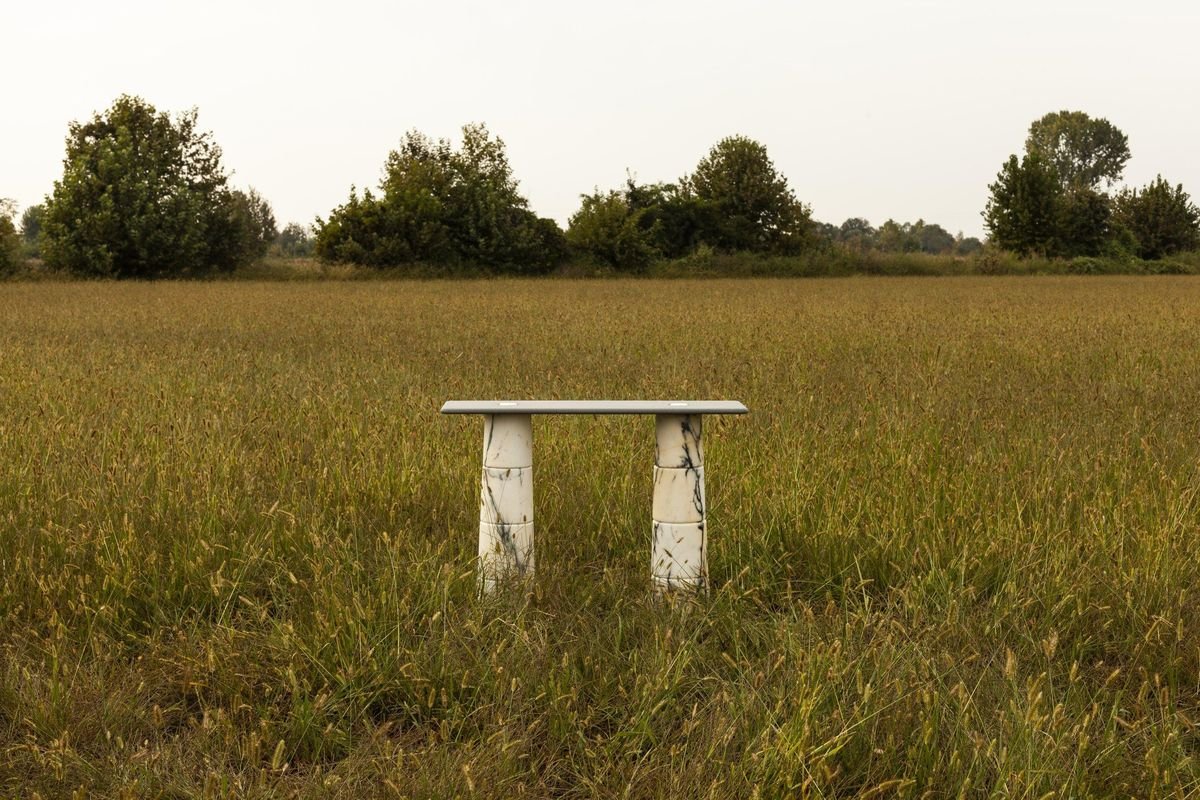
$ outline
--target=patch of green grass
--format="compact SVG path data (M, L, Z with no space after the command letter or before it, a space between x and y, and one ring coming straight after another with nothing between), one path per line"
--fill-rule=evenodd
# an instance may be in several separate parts
M974 797L1185 796L1197 790L1200 705L1200 412L1200 281L1189 277L604 281L49 283L0 285L0 796L274 797ZM649 587L652 422L648 419L540 417L535 424L538 573L530 585L481 599L474 593L480 420L437 415L445 398L713 397L744 400L752 414L706 421L712 591L706 598L655 598Z

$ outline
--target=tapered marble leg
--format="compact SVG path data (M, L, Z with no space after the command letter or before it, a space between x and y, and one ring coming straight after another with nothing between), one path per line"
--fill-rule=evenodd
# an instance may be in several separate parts
M494 589L498 582L510 576L532 574L534 562L532 439L531 416L518 414L485 415L480 511L479 562L480 587L485 593Z
M657 415L656 420L656 440L653 501L652 580L660 590L679 588L701 591L706 589L708 576L706 552L706 502L704 482L701 415Z
M702 591L706 588L707 566L704 523L692 523L674 524L655 521L653 527L653 582L660 591L675 589Z
M480 522L479 567L480 588L485 593L495 590L498 583L514 575L531 574L534 568L533 523L499 525Z

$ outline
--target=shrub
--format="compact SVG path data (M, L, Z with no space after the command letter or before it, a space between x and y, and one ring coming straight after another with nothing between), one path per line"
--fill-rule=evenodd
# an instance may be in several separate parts
M984 220L992 242L1003 249L1012 251L1024 256L1053 254L1057 247L1060 218L1059 200L1063 191L1054 168L1035 154L1030 154L1019 160L1015 154L1005 163L993 184L989 187L991 194L984 212Z
M1142 259L1155 259L1200 247L1200 212L1180 185L1173 188L1160 176L1141 190L1127 189L1117 195L1116 204L1116 220L1129 231L1137 242L1136 251Z
M10 274L16 271L21 263L21 238L18 233L14 221L15 205L11 200L0 199L0 275Z
M213 265L227 270L252 263L264 257L270 244L278 236L273 212L269 204L252 188L245 192L235 190L224 194L222 204L210 223L208 237L210 241L209 258Z
M21 217L21 232L26 258L40 258L40 250L39 241L42 224L46 207L42 204L36 204L25 209Z
M279 254L288 258L304 258L311 257L314 253L315 241L309 228L295 222L289 222L278 235L275 241Z
M407 134L398 149L388 155L378 198L368 191L360 198L353 188L348 202L334 209L327 220L316 220L315 254L326 261L344 261L378 267L420 262L443 265L479 265L514 273L543 273L554 267L566 255L561 232L552 220L538 218L518 192L502 140L492 137L483 125L464 126L462 147L455 151L447 140L434 141L416 131Z
M1110 198L1101 193L1085 187L1064 192L1059 199L1057 227L1054 249L1055 254L1068 257L1101 255L1111 235L1110 224L1112 214Z
M703 213L703 240L721 250L792 254L802 251L810 242L811 218L809 208L796 199L784 176L778 172L762 144L747 137L735 135L720 140L699 163L693 173L680 181L684 197L694 197L701 203L693 208Z
M230 270L255 258L264 220L258 197L229 191L220 152L210 133L198 131L195 109L172 118L138 97L122 95L105 114L97 114L87 123L72 122L67 140L63 174L46 204L40 240L44 257L50 265L81 274L121 277L155 277Z
M573 251L584 257L620 270L639 271L661 255L654 242L655 228L647 208L631 209L626 193L611 191L605 194L599 192L583 196L580 209L570 218L566 238Z

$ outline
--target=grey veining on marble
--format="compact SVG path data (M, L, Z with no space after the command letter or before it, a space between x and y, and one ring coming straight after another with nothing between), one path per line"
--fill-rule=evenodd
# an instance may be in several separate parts
M704 522L706 517L705 508L706 502L704 480L704 470L703 466L692 468L669 468L654 466L653 473L652 518L657 521L681 523Z
M704 477L701 417L697 414L657 414L655 426L655 465L653 471L651 574L655 586L661 590L683 589L702 591L707 588L706 529L706 499Z
M462 400L445 401L439 412L445 414L489 414L494 415L525 414L745 414L748 410L742 403L735 401L700 400Z
M531 417L526 414L506 414L502 415L486 415L484 419L484 441L483 466L498 468L527 468L533 466L532 455L533 439Z
M702 414L747 414L746 406L736 401L692 400L574 400L552 401L516 400L446 401L440 412L447 414L479 414L484 416L483 466L481 474L478 567L481 592L490 592L512 577L531 575L534 568L533 458L532 414L653 414L655 418L655 442L653 476L651 567L652 584L660 590L706 591L708 582L707 553L707 500L705 488Z
M525 524L533 521L533 468L502 468L484 467L482 471L480 512L480 521L492 524Z
M680 415L672 414L658 414L655 421L655 464L660 467L675 468L689 468L701 466L703 462L702 427L702 417L697 414Z
M514 577L532 573L534 566L534 524L530 522L521 524L491 524L481 521L478 554L480 581L485 592L495 588L497 582Z
M514 577L532 574L534 567L534 543L532 427L529 415L486 415L484 419L483 460L480 488L480 520L478 558L481 590L486 593L495 589L499 582Z
M654 521L653 526L653 545L651 571L654 584L660 590L682 589L703 592L707 587L706 531L704 523L669 523Z

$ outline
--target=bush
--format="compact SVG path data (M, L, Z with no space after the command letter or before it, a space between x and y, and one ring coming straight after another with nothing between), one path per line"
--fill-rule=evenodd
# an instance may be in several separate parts
M0 275L7 275L16 272L20 266L22 261L21 253L22 243L14 222L15 210L15 204L11 201L0 198Z
M796 199L784 176L776 170L763 144L746 137L735 135L721 140L701 159L693 173L680 181L683 196L701 201L693 208L702 214L702 240L719 249L730 252L741 251L781 254L796 254L810 245L811 216L808 207Z
M662 255L655 244L655 227L648 209L644 208L635 210L631 208L626 193L611 191L606 194L598 193L583 196L581 208L570 218L566 238L573 251L583 257L619 270L640 271Z
M1078 257L1070 260L1066 264L1066 270L1067 274L1088 275L1105 274L1111 271L1106 267L1105 263L1096 258L1090 257Z
M994 183L989 186L991 193L984 212L985 225L989 231L991 241L999 247L1026 256L1037 254L1053 255L1058 245L1060 217L1060 199L1063 191L1054 168L1035 154L1030 154L1019 160L1015 154L1004 164Z
M23 242L25 257L30 258L40 258L40 249L39 240L45 209L44 204L36 204L25 209L21 217L21 234Z
M289 222L278 235L274 242L279 254L287 258L308 258L313 256L315 243L314 239L309 228L294 222Z
M1183 251L1197 249L1200 245L1200 213L1180 184L1174 188L1160 176L1142 189L1126 189L1117 195L1115 219L1136 239L1136 252L1142 259L1158 259Z
M1060 197L1054 254L1066 257L1087 256L1098 256L1103 252L1111 235L1110 224L1112 214L1110 198L1101 193L1090 189L1080 188L1067 191Z
M399 148L388 155L379 198L367 190L361 198L353 188L348 202L334 209L327 220L318 219L314 251L320 259L383 267L419 262L448 266L481 265L507 272L534 274L547 272L563 260L566 250L561 231L552 220L538 218L518 192L507 159L503 140L491 137L484 125L464 126L462 147L455 151L446 139L435 141L415 131L406 135Z
M228 190L220 152L210 133L198 131L195 109L172 118L140 98L125 95L118 98L105 114L96 114L88 123L71 123L63 172L46 204L40 240L45 260L52 266L87 275L149 278L231 270L258 257L270 210L253 191L246 195Z
M210 242L209 256L212 263L228 269L246 265L262 259L266 254L269 246L278 235L273 212L269 204L252 188L245 192L235 190L224 194L222 205L210 224L209 236Z

